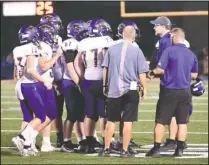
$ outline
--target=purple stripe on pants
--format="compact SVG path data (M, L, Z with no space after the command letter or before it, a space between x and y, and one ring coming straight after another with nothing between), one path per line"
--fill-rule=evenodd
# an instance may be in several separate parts
M51 121L55 119L57 116L57 109L56 100L55 91L53 87L51 90L47 90L47 89L44 85L44 84L40 82L36 82L38 83L35 83L37 90L41 97L44 102L45 109L44 113L45 111L46 116L48 116Z
M44 112L44 104L42 99L40 95L37 91L35 84L36 83L21 83L21 87L22 93L28 106L33 112L35 114L36 118L39 118L43 124L44 120L45 122L46 116Z

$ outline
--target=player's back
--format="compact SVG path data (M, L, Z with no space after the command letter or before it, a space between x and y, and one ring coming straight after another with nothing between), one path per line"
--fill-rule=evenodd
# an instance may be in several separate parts
M108 36L100 36L102 37L97 37L87 38L81 41L78 46L78 52L81 52L82 56L82 59L86 69L84 75L85 79L90 80L101 80L103 76L102 71L103 73L103 70L101 66L102 63L104 58L104 48L108 48L110 44L113 40Z

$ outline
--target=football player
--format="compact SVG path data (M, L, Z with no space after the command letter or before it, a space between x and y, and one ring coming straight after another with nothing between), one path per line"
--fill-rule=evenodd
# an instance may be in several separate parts
M63 142L63 132L62 119L64 100L64 96L61 90L61 84L64 70L63 66L61 62L61 58L59 58L54 65L54 66L52 69L54 77L54 81L53 84L56 90L56 98L58 114L57 118L55 120L55 126L57 137L57 142L56 147L59 148L62 146ZM62 21L58 15L56 14L48 14L41 17L40 22L41 23L49 23L54 27L57 32L57 35L55 35L54 42L52 50L53 50L53 55L56 54L58 48L62 43L62 39L59 34L62 33L63 29ZM45 136L49 136L50 135L51 125L48 125L48 126L43 133Z
M86 37L87 33L87 24L82 20L75 20L70 22L67 26L67 35L69 38L63 42L62 46L64 57L62 61L64 65L64 73L62 83L62 89L64 96L66 104L67 113L67 117L64 124L64 143L61 148L62 151L69 152L74 152L74 148L78 147L76 146L78 145L73 144L71 139L72 135L72 132L74 124L77 123L76 132L77 130L77 136L79 144L85 139L84 129L83 125L84 115L84 99L80 91L80 79L76 72L74 68L74 60L77 54L78 44L82 39Z
M39 67L38 70L42 77L46 80L52 84L54 80L52 69L57 60L59 60L59 59L62 54L62 52L61 47L58 48L56 53L52 56L53 53L52 50L54 42L54 38L56 37L57 32L55 28L51 24L47 23L43 23L36 26L37 30L39 34L41 51L41 55L38 60ZM45 127L45 125L40 126L38 131L42 130L43 138L42 144L41 151L46 152L50 151L54 151L54 147L52 147L50 140L50 128L52 127L47 125L51 125L51 121L53 121L57 116L57 108L55 96L55 91L53 87L51 90L47 90L40 82L37 82L36 85L37 89L41 96L44 102L46 115L49 119L49 120L45 122L47 126ZM44 126L45 128L43 129Z
M109 35L113 32L112 31L110 25L103 19L94 19L89 22L88 31L90 37L82 40L78 45L78 54L75 60L75 65L76 71L82 80L81 85L81 91L84 96L85 100L85 117L84 124L86 139L87 146L86 153L95 153L95 145L98 143L94 137L96 123L99 118L103 118L103 122L104 124L105 112L105 97L103 94L103 69L101 66L106 49L113 40ZM104 125L102 131L104 137Z
M35 134L36 136L37 128L46 121L45 109L43 101L40 95L37 91L35 84L36 81L43 83L45 87L49 90L52 88L52 84L47 81L43 79L37 71L38 62L38 58L37 58L40 54L40 49L38 41L38 33L35 27L31 26L24 26L19 30L18 34L20 42L22 45L17 47L13 50L14 58L21 56L23 57L24 61L23 60L18 64L16 60L15 64L23 68L19 73L23 72L20 76L19 82L21 82L16 89L18 89L18 96L21 101L22 99L23 106L21 106L24 120L28 122L28 123L24 130L17 136L12 138L12 142L15 144L19 151L22 156L37 155L35 151L32 148ZM33 114L36 116L33 118ZM26 118L27 115L27 120Z

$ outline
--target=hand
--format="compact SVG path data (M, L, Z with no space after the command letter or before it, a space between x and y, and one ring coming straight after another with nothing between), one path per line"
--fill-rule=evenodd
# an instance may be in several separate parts
M139 90L140 94L140 97L143 101L145 98L147 93L147 89L141 86L140 86Z
M44 86L49 90L53 89L52 88L52 84L46 81L44 81Z
M151 70L147 73L146 77L147 75L147 79L148 77L151 81L154 77L154 73L153 70Z
M108 87L107 86L103 86L103 93L107 98L108 94Z

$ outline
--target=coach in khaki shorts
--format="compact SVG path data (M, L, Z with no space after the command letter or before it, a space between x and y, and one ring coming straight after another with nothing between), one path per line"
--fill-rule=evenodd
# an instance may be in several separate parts
M175 28L171 30L171 35L172 41L174 45L169 47L165 49L157 65L157 68L147 74L151 76L158 74L163 74L163 78L160 82L162 89L159 99L159 106L157 106L155 122L156 122L155 131L154 146L145 156L152 157L160 157L160 153L159 149L164 136L165 126L170 124L172 116L175 116L178 127L178 133L177 148L173 156L179 157L183 155L184 144L186 139L187 133L187 124L189 121L189 112L191 105L191 101L192 97L190 89L191 79L196 79L198 71L198 63L196 55L191 51L184 45L185 35L183 29L179 28Z
M138 92L139 84L143 89L145 95L146 91L146 76L145 72L148 72L149 69L143 53L140 48L133 46L132 42L135 40L135 36L136 30L131 26L125 26L123 33L123 41L110 47L107 51L102 65L104 68L103 80L104 92L107 96L108 99L107 104L107 121L105 133L105 148L102 154L104 156L108 156L110 153L110 141L115 129L115 122L124 121L123 136L123 149L121 153L121 157L125 157L134 156L129 152L128 147L132 134L132 127L133 121L138 121L138 110L139 96ZM104 91L107 90L108 92Z

